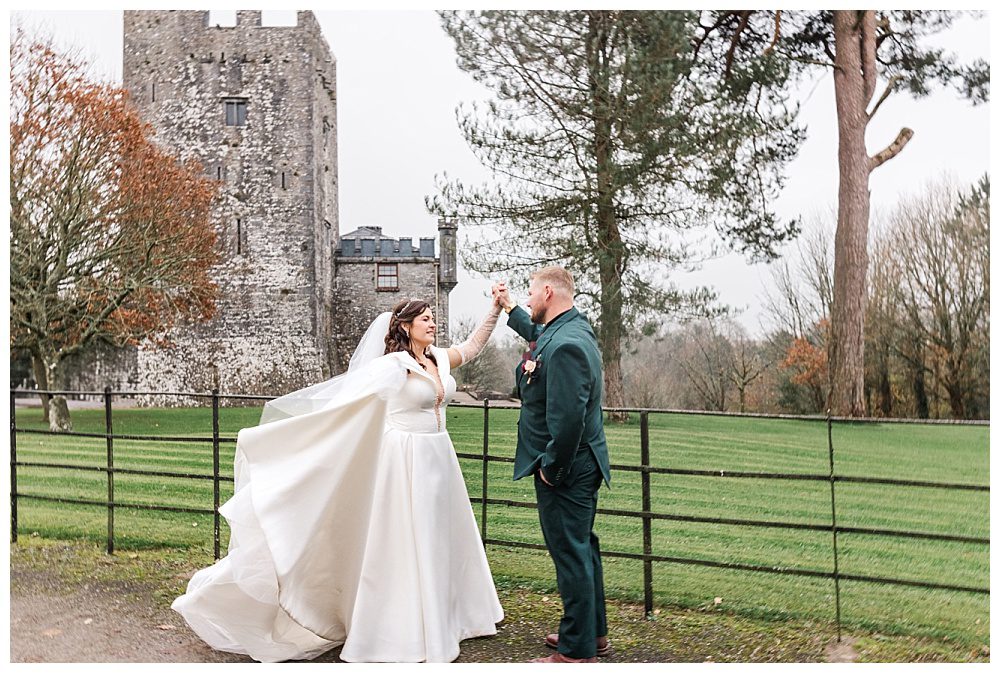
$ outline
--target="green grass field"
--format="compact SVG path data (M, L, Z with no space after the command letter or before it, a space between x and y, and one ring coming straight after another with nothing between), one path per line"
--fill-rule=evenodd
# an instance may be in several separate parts
M826 424L808 421L655 414L650 416L651 463L657 467L710 470L829 473ZM989 484L988 427L875 424L835 424L833 434L837 474L979 484ZM834 622L833 581L668 563L654 564L655 599L659 604L692 607L715 605L739 614L766 618ZM824 482L652 475L652 511L667 514L829 524L831 488ZM845 580L841 582L842 621L849 629L926 636L979 645L989 641L989 596L970 593L878 585ZM832 535L828 532L683 522L653 521L653 554L676 557L826 571L833 570ZM989 537L989 493L869 484L838 484L836 490L838 525ZM840 572L984 587L989 586L989 546L842 533L839 537ZM170 436L211 436L211 409L188 409L124 409L113 412L115 433L162 435L160 442L115 440L115 467L212 474L211 444L170 442ZM212 516L118 509L115 515L116 547L123 549L163 547L212 547ZM25 498L19 501L19 534L102 540L106 535L106 508L50 503ZM120 474L115 477L115 500L120 502L212 508L212 482ZM18 470L19 493L98 500L107 498L107 482L104 473L21 466ZM104 439L21 434L17 436L18 460L102 466L107 452ZM554 569L543 551L489 547L492 571L506 580L549 589L554 583ZM488 537L542 543L535 510L491 505L488 514ZM600 515L597 526L603 549L642 553L641 519ZM627 559L609 559L604 563L608 594L642 602L642 563ZM449 408L448 426L459 453L482 453L482 410ZM618 471L600 497L602 508L641 510L640 474ZM638 416L623 425L606 425L613 464L640 463ZM530 480L512 482L510 463L489 463L489 497L529 502L535 498ZM517 410L490 410L490 454L513 457ZM258 408L222 408L220 415L223 436L234 437L239 428L257 423ZM103 432L103 410L73 412L76 431ZM461 459L471 497L482 495L482 461ZM18 427L42 429L39 410L17 410ZM234 444L222 445L223 473L231 475ZM223 483L222 502L232 493L232 484Z

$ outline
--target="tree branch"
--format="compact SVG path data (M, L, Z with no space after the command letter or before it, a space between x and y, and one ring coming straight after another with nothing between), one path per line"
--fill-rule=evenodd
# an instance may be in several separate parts
M896 85L902 78L898 75L893 75L887 85L880 98L870 113L868 113L867 117L869 121L874 117L880 107L893 91Z
M700 38L695 38L693 45L694 48L692 56L692 60L697 60L701 47L714 31L721 27L731 16L733 12L723 12L720 16L717 22L710 26L706 26L699 23L699 28L703 29L704 33Z
M730 41L730 44L725 57L725 67L723 75L724 79L728 79L730 75L735 55L736 50L739 44L740 39L749 22L751 12L746 11L739 12L740 21Z
M873 170L894 157L901 151L913 136L913 130L904 127L899 133L896 138L887 148L870 158L869 163L869 169Z
M781 18L782 10L776 10L775 15L775 25L772 40L768 46L763 50L763 55L766 56L774 49L781 35Z

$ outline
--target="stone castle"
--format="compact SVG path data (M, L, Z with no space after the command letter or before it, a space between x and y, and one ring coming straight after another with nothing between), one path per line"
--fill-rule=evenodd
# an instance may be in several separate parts
M315 383L344 370L356 343L374 316L406 297L424 298L434 305L440 342L448 338L448 295L456 284L456 225L439 220L440 257L435 255L435 238L389 238L376 226L339 235L336 62L311 11L298 11L295 26L262 26L260 11L237 11L235 26L210 25L208 11L124 11L124 85L143 118L153 126L156 141L187 159L198 159L210 176L222 183L213 214L222 260L213 273L222 293L216 317L208 323L189 326L171 333L175 348L103 349L94 361L81 362L72 378L76 387L152 390L203 391L218 387L224 393L274 395Z

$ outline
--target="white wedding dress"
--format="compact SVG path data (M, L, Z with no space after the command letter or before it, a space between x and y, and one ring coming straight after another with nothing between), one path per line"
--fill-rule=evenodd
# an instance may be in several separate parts
M457 458L445 425L445 408L455 391L446 349L432 348L439 367L441 385L406 353L395 353L376 358L320 408L239 431L235 461L235 494L219 510L232 527L228 555L192 576L187 591L171 605L203 640L216 649L245 654L261 662L310 659L343 643L342 660L362 662L450 662L459 656L461 639L494 634L503 616Z

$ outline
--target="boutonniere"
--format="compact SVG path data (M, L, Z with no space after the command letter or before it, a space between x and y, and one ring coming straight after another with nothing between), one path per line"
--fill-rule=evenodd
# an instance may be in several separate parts
M540 369L541 365L540 358L539 360L525 359L522 366L527 376L526 384L530 384L532 382L534 373Z

